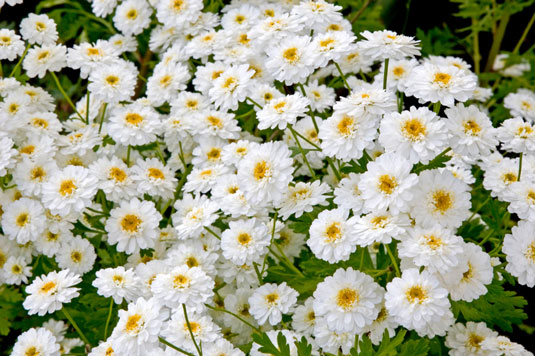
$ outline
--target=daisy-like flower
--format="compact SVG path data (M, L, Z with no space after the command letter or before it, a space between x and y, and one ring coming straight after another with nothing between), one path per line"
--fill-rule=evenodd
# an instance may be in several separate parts
M20 32L23 38L32 44L45 45L54 45L58 38L58 34L56 30L56 23L46 15L43 14L39 15L31 13L27 17L22 20L20 26Z
M190 267L183 265L174 268L167 273L163 273L156 275L151 285L151 290L155 298L160 304L174 309L178 308L184 303L190 311L197 312L202 312L205 308L204 303L208 301L213 295L214 281L199 267Z
M411 59L394 60L390 60L388 70L387 79L387 88L395 91L396 90L403 92L407 89L407 80L412 70L420 63L415 59L411 58ZM375 80L382 83L384 76L385 67L383 62L379 71L375 78Z
M504 200L510 203L507 208L509 212L516 214L521 219L525 219L529 221L535 222L535 188L533 183L533 179L522 179L524 180L511 183L507 191L503 195Z
M70 68L76 69L80 69L80 76L85 79L92 71L96 70L99 66L112 64L117 62L117 51L108 41L98 40L94 43L84 42L78 45L74 45L73 47L68 49L67 58L67 63Z
M263 130L270 128L278 128L282 130L286 128L288 124L292 125L296 123L298 117L303 117L308 110L307 106L311 103L309 100L298 93L270 100L261 110L257 112L257 117L259 121L258 128Z
M122 266L121 267L101 269L96 272L96 279L91 283L97 290L97 294L101 295L107 298L111 296L116 304L122 304L123 299L130 303L135 300L138 293L138 278L132 269L126 269Z
M49 178L51 179L42 185L42 200L44 207L50 210L52 214L56 215L66 216L72 213L81 213L86 207L90 205L93 197L96 193L98 180L90 173L88 169L78 166L68 166L62 170L56 172Z
M233 347L235 346L224 338L219 338L214 342L207 344L206 348L203 350L203 354L207 356L219 356L223 355L228 356L246 356L240 349Z
M318 284L314 293L314 312L317 317L322 317L331 331L341 332L360 333L375 320L380 310L382 300L384 291L371 277L364 273L349 268L345 270L340 268L335 272L333 276L328 277L322 282Z
M404 270L401 278L397 277L386 285L385 304L388 311L400 325L410 330L414 330L421 336L445 335L447 329L453 322L453 315L450 309L450 303L448 299L448 291L440 286L439 281L432 275L426 271L419 273L416 267Z
M24 195L39 197L41 194L42 186L58 168L54 160L39 161L35 161L24 157L22 161L18 164L13 172L13 178L18 187Z
M411 225L409 217L405 214L398 214L394 215L387 211L375 211L362 216L355 215L352 219L354 233L358 235L357 245L364 247L369 246L375 243L389 244L393 238L400 240L407 230Z
M481 343L481 348L488 352L494 352L503 353L504 356L529 356L534 355L528 351L521 345L517 343L510 341L510 339L504 336L497 336L495 337L486 337Z
M14 143L12 139L6 136L0 131L0 176L4 176L7 172L7 168L12 168L15 163L15 158L17 151L13 147Z
M232 221L229 224L229 228L222 233L221 238L221 247L223 256L237 265L249 264L250 265L254 262L258 262L262 260L267 251L271 238L269 230L265 224L252 217L252 219Z
M82 275L88 272L92 269L97 256L95 252L95 249L91 243L87 239L77 236L64 242L56 256L56 259L59 267L63 269L67 269L75 273Z
M504 150L520 153L531 153L535 152L535 130L531 124L518 117L508 119L502 122L501 126L496 129L497 136L501 143L501 148Z
M25 256L10 256L4 264L0 272L3 276L4 282L11 285L19 285L22 283L28 283L28 277L32 277L32 267L28 265Z
M470 191L470 187L465 183L454 177L450 171L445 170L441 171L436 169L423 171L419 176L418 184L412 190L414 196L412 201L411 216L415 219L417 223L423 226L430 227L438 223L447 228L456 228L460 226L464 220L470 216L471 198Z
M366 212L363 208L364 208L364 202L361 196L361 192L358 187L360 180L360 174L353 173L349 173L349 175L341 180L337 186L334 191L334 202L338 207L346 209L351 209L355 215L359 215Z
M7 59L8 61L12 61L22 54L24 51L25 45L20 36L16 34L13 30L2 28L0 31L0 59L3 60Z
M524 118L532 123L535 121L535 92L525 89L520 89L514 93L509 93L504 99L504 106L510 110L512 116L520 116Z
M292 7L291 14L299 18L301 23L307 26L314 27L317 29L329 24L338 22L341 18L340 10L342 9L341 6L335 5L324 0L315 1L309 0L300 2L299 4Z
M117 5L118 0L92 0L91 3L92 10L95 15L103 18L112 13L115 8Z
M178 91L186 89L186 85L190 78L191 77L187 67L181 63L177 63L172 65L162 66L157 65L152 76L148 79L146 95L148 99L152 102L154 106L159 106L176 98Z
M105 194L107 199L117 203L126 198L127 199L131 198L137 195L136 185L133 180L128 167L122 160L113 155L110 159L103 157L95 161L89 166L89 170L93 172L98 181L99 189L102 189Z
M398 247L400 257L404 257L411 258L414 264L419 267L424 266L428 268L431 273L439 272L446 273L460 262L458 256L462 255L464 243L462 238L454 234L449 230L437 225L433 227L424 229L417 226L408 230L408 237L404 238Z
M164 165L161 161L156 158L149 158L151 159L143 160L139 159L136 165L132 167L132 178L137 184L139 193L144 194L148 194L152 196L158 196L167 199L171 199L174 195L177 180L169 167Z
M375 120L368 115L350 114L337 110L335 104L335 110L332 116L323 121L321 124L318 136L321 141L321 145L322 151L325 155L346 161L361 158L365 148L371 148L373 140L377 137L377 128Z
M248 65L244 64L243 65L231 66L218 76L218 78L214 80L213 84L208 93L210 99L216 107L224 111L229 109L233 110L238 108L238 103L244 101L249 92L250 81L254 74L253 70L250 70Z
M314 51L310 43L310 37L306 36L291 36L267 49L268 58L266 62L266 67L272 76L276 79L290 85L304 81L313 71L316 67L316 61L317 55Z
M287 220L294 213L296 218L299 218L303 213L312 211L314 207L322 205L327 205L327 197L326 193L330 192L330 189L328 185L319 181L315 181L311 183L298 182L293 186L289 186L281 204L279 213L283 220Z
M108 233L108 242L111 244L117 244L117 250L131 254L140 250L154 247L155 241L158 236L157 228L162 217L155 207L154 203L150 201L141 201L135 198L130 201L122 201L119 207L114 208L110 213L110 218L106 221L105 229Z
M198 18L203 6L202 0L163 0L158 2L157 1L156 12L156 16L160 22L169 27L179 27L186 26L186 24L194 21Z
M345 354L349 354L350 350L354 346L355 334L347 332L338 332L330 330L327 324L320 322L323 320L319 319L316 324L313 335L314 335L314 340L321 349L325 352L332 353L337 353L340 349Z
M416 40L412 37L400 35L392 31L384 30L382 31L374 31L376 32L365 31L359 34L365 39L359 42L359 48L363 54L375 60L381 61L387 59L401 60L407 57L412 57L420 55L420 49L418 45L420 41Z
M23 61L22 65L27 75L31 78L38 76L39 78L43 78L48 70L50 72L55 72L60 70L66 66L66 57L67 49L65 46L52 44L53 45L44 45L40 47L32 47L28 52Z
M298 333L310 336L312 335L316 322L316 315L313 307L314 303L314 297L310 297L305 300L304 305L300 305L295 308L294 313L292 317L292 326L294 330Z
M90 73L88 89L95 99L107 103L116 103L123 100L128 101L134 94L136 84L136 80L138 72L134 64L129 61L118 61L117 63L100 66ZM142 4L146 2L141 0ZM128 1L122 3L125 5Z
M215 203L203 195L194 197L188 194L181 200L177 200L174 206L177 211L171 217L174 225L178 232L179 238L184 239L195 236L201 233L205 227L210 226L218 217L216 213L219 209L216 203Z
M156 140L157 136L160 132L161 123L157 112L149 106L144 105L138 102L121 107L117 107L111 114L110 118L110 122L107 127L108 133L114 141L126 146L130 145L135 146L148 144Z
M463 247L463 254L462 259L455 271L451 271L440 276L444 286L449 290L451 298L453 301L462 300L470 302L487 293L487 289L485 286L491 283L493 278L493 269L489 255L483 251L481 247L472 243L466 243Z
M518 159L503 158L498 152L498 154L500 161L490 165L486 168L483 183L484 188L491 191L491 195L495 197L496 196L503 197L509 190L512 184L518 180Z
M5 235L11 240L15 240L20 244L24 244L30 241L35 241L44 230L46 226L46 220L44 208L37 200L26 198L22 198L7 205L2 215L2 228Z
M79 275L73 273L69 270L62 270L58 272L53 271L46 275L36 277L30 285L26 287L27 296L23 303L23 307L27 310L29 315L37 314L42 316L48 313L52 313L61 309L64 303L68 303L79 295L79 288L73 287L82 281Z
M310 227L310 237L307 241L307 244L317 258L333 263L349 259L349 257L356 249L358 237L353 231L352 221L348 220L349 210L339 208L338 209L322 211L312 223Z
M393 112L386 114L384 118L381 122L380 129L379 141L384 148L386 152L395 152L407 158L412 163L420 162L426 164L446 147L447 143L447 133L443 122L438 119L437 115L425 107L417 108L413 106L409 110L399 113Z
M535 225L532 221L521 220L518 225L512 228L511 234L507 234L504 239L502 251L505 253L507 262L506 270L514 276L518 278L518 283L531 287L535 286L535 238L532 233Z
M42 328L32 328L19 335L11 353L12 356L27 356L31 355L46 356L60 356L60 347L55 336L53 335L51 331L41 327Z
M464 325L460 323L454 324L448 331L445 342L446 346L450 348L449 354L452 356L479 355L491 355L495 353L483 349L483 342L488 339L497 337L498 333L488 328L484 322L477 323L469 321ZM498 350L493 350L497 354Z
M196 122L194 127L188 128L191 133L209 136L215 136L224 139L236 139L240 136L238 134L241 130L233 114L214 110L206 110L199 114L199 118L200 122Z
M280 285L269 283L264 284L255 290L249 299L250 309L250 313L257 321L259 325L264 325L267 321L271 325L276 325L282 321L282 314L289 313L297 300L298 293L284 282Z
M327 86L323 84L318 84L318 80L310 80L308 84L304 86L307 98L309 99L311 107L314 111L323 112L327 109L332 107L335 102L335 93L334 89Z
M142 298L138 298L135 302L128 304L128 310L119 310L119 320L110 337L112 341L112 350L113 354L122 355L120 354L131 355L142 355L151 354L158 344L158 337L163 326L165 320L168 316L167 311L161 307L159 303L154 299L146 300Z
M316 67L324 67L331 61L338 62L342 56L347 55L353 48L352 44L356 38L351 31L329 31L331 32L322 33L315 36L311 44L311 46L317 55Z
M477 85L477 77L472 73L452 65L447 66L436 65L430 62L426 62L421 65L414 68L407 80L407 86L405 93L410 96L414 96L424 102L439 102L447 107L451 107L455 105L455 101L464 102L471 98Z
M152 11L147 2L142 0L125 0L116 9L113 21L116 28L126 35L137 35L150 25Z
M478 109L474 104L466 107L459 102L456 106L446 109L445 113L448 118L445 122L451 137L449 141L450 146L456 153L472 157L487 156L495 149L498 143L496 136L496 129L493 127L489 117Z
M238 179L240 187L248 201L252 204L257 204L261 206L268 204L272 202L276 203L281 201L283 197L283 193L292 179L292 167L293 161L290 157L290 152L287 146L281 142L269 142L261 145L256 149L248 153L240 162L238 166Z
M361 175L358 187L361 192L365 208L371 211L379 209L385 210L388 207L393 214L398 212L407 210L407 203L414 197L411 188L418 183L418 178L415 174L410 173L412 166L408 160L402 156L394 153L385 153L372 162L368 163L366 172Z
M211 277L215 277L217 272L216 269L216 262L220 257L208 243L202 241L202 237L197 238L199 239L182 242L176 244L166 252L166 262L172 267L183 265L187 266L190 268L195 267L199 267Z

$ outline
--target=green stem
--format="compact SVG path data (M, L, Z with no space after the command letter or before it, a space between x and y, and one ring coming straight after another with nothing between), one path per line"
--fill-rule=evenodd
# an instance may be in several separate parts
M176 346L168 342L168 341L161 337L158 338L160 342L175 350L184 354L188 356L195 356L195 355Z
M386 58L384 64L384 69L383 86L383 90L386 90L387 88L387 82L388 72L389 62L389 58Z
M305 141L309 144L313 146L316 150L321 151L322 151L321 147L315 144L309 140L297 131L294 129L296 134Z
M398 101L397 99L398 108L398 112L401 113L403 109L404 93L398 91L397 93Z
M339 171L338 171L333 163L332 159L330 157L326 157L328 164L331 168L332 169L334 174L338 181L342 180L341 179L341 175Z
M307 160L306 154L303 149L295 132L295 131L291 125L288 125L288 127L292 134L303 157L304 161L310 172L313 179L315 178L315 174L309 163L308 158Z
M108 329L112 314L114 302L113 298L110 298L110 303L108 315L107 320L105 326L104 336L104 340L106 340L108 336Z
M184 314L187 326L192 340L197 351L199 356L203 356L202 351L197 343L193 334L187 313L186 305L182 303L182 307Z
M476 74L480 75L480 63L481 57L479 47L479 32L477 28L477 20L474 16L472 19L472 28L474 29L472 34L473 36L473 45L474 53L473 58L474 62L474 66Z
M472 220L477 213L479 212L482 207L486 205L491 198L491 196L489 195L484 202L479 205L478 207L467 220L467 222Z
M90 103L90 93L91 92L87 91L86 104L86 114L85 121L87 126L89 123L89 113L90 107L89 109Z
M219 240L221 240L221 237L211 229L208 227L206 226L204 227L207 232L208 230L208 232Z
M107 105L109 104L105 103L103 109L100 120L98 133L99 133L100 135L103 124L105 114L107 109Z
M131 149L131 145L128 145L127 150L127 154L126 161L127 167L130 167L130 157Z
M519 159L519 163L518 176L517 181L520 181L522 169L523 153L520 153Z
M530 30L532 26L535 21L535 12L534 12L523 33L516 45L513 51L515 54L519 51L521 46Z
M366 0L366 1L363 5L359 10L360 11L356 12L354 16L352 16L350 20L351 24L354 24L357 20L362 14L364 11L370 4L372 0Z
M10 77L12 77L15 73L18 68L21 64L27 53L30 47L30 43L28 43L21 57L11 72L9 76Z
M78 111L68 95L67 95L65 91L61 85L58 78L54 72L49 72L53 78L58 88L66 100L73 110L81 120L85 122L84 118L81 115Z
M435 114L439 115L439 114L441 107L441 103L439 102L437 102L433 104L433 110Z
M487 62L485 68L485 72L490 72L493 64L498 53L500 49L502 41L504 37L507 26L510 18L510 14L509 14L506 9L502 16L495 36L494 35L492 46L489 53Z
M163 163L165 164L165 159L162 152L160 147L159 142L160 141L156 140L156 151L158 156L162 162Z
M478 245L480 245L480 246L484 244L490 237L494 231L495 230L490 229L488 233L484 238Z
M350 92L352 91L350 86L347 81L345 76L342 71L338 63L337 62L333 62L339 73L343 81L345 86L349 91Z
M259 333L261 333L261 330L250 323L238 315L234 313L223 308L217 308L207 304L205 304L206 307L215 311L223 312L233 316L254 330Z
M388 254L394 266L396 272L396 276L399 277L401 276L400 270L396 260L394 256L390 247L391 246L387 244L383 245L385 246Z
M282 258L282 260L283 258L290 269L291 269L299 275L304 278L305 278L305 275L291 262L282 249L276 242L275 245L275 246L280 253Z
M275 210L275 214L273 218L273 224L272 228L270 244L268 248L269 250L273 244L275 232L277 219L278 217L278 210ZM262 268L260 275L261 276L263 276L263 272L264 273L267 260L267 254L266 254L263 261Z
M309 114L312 120L316 133L319 133L319 128L316 121L314 113L310 104L309 106L308 104ZM307 97L307 95L304 87L303 84L299 83L297 83L304 97Z
M63 307L62 310L63 313L68 320L75 329L80 337L84 342L87 345L91 345L86 337L76 323L68 311L66 307Z
M250 97L246 97L246 100L248 100L254 105L260 108L261 110L263 107L251 98Z

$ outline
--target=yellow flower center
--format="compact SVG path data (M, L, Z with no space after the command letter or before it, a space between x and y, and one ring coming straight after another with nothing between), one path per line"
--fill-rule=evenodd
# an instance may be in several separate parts
M165 178L165 176L161 170L160 169L151 167L151 168L148 169L148 175L150 178L159 179L161 179L160 180Z
M427 132L426 127L420 120L419 118L413 118L405 121L402 127L403 135L411 141L419 141L423 139Z
M73 251L71 254L71 260L76 263L80 263L82 259L82 254L78 251Z
M50 281L46 283L39 289L39 292L42 294L46 294L55 289L56 287L56 283L52 281Z
M481 129L481 127L473 120L468 120L463 122L464 133L470 136L476 136L480 133Z
M125 172L125 171L118 167L113 167L109 170L109 174L108 176L109 178L114 180L117 182L121 183L125 181L127 177L127 175Z
M275 104L273 107L279 114L284 112L284 109L286 105L286 103L285 101L281 101L281 102Z
M442 86L447 86L451 79L451 75L444 73L438 72L440 73L435 73L433 82L436 83L440 84Z
M393 73L396 77L400 77L401 76L405 73L405 69L401 66L398 66L393 68Z
M95 56L100 55L100 50L97 48L89 47L91 48L88 48L86 52L88 56Z
M105 79L105 81L108 85L112 86L116 86L120 80L118 76L114 75L108 75Z
M411 287L411 288L407 290L406 295L407 300L412 304L418 303L419 304L423 303L428 297L427 294L426 290L424 289L419 285L416 285Z
M29 214L25 212L20 214L17 216L16 221L17 226L22 227L24 227L30 220Z
M471 333L468 338L467 343L469 346L480 350L481 346L480 344L484 341L484 338L481 336L474 333Z
M435 212L440 212L438 213L444 214L452 207L453 203L453 199L450 193L450 192L445 191L441 190L437 190L439 191L434 192L432 198L432 203L435 209Z
M241 24L246 20L246 17L244 15L240 14L238 14L237 16L236 14L235 21L236 23Z
M50 54L50 51L46 50L45 50L41 52L40 52L37 57L37 59L41 61L42 60L44 60L48 58Z
M466 282L470 280L473 276L473 268L471 264L469 263L468 262L468 267L467 271L463 273L462 280L462 281Z
M378 186L379 190L384 194L388 195L392 194L398 185L396 178L390 175L386 174L379 176L379 181Z
M432 250L436 250L437 249L444 244L441 238L437 237L434 235L425 235L423 236L426 241L426 243Z
M0 45L5 46L7 46L11 44L11 38L7 36L4 36L0 37Z
M125 121L130 125L138 127L140 123L142 123L144 119L143 116L140 115L136 113L128 113L125 117Z
M191 256L186 259L186 265L190 268L199 266L199 262L198 261L195 257Z
M132 8L126 14L126 18L130 20L135 20L138 16L138 11L136 9Z
M352 117L345 115L344 115L337 125L338 130L341 135L345 137L349 137L354 132L355 126L355 121Z
M532 242L528 247L525 252L525 256L530 262L535 263L535 242Z
M28 145L26 146L25 146L20 149L20 153L23 154L27 154L29 155L35 152L35 148L37 148L33 145Z
M131 214L127 214L122 218L120 223L123 230L129 233L133 233L137 232L142 222L142 221L137 215Z
M186 276L181 274L180 275L176 275L173 280L174 289L175 288L182 288L186 287L189 283L190 279Z
M388 217L386 216L376 216L371 219L371 223L373 224L375 228L379 228L381 229L385 227L387 225L388 221Z
M326 240L331 243L332 243L341 238L342 236L342 228L340 223L338 222L334 222L326 228L325 232Z
M126 332L130 333L138 331L140 327L141 315L137 314L132 314L134 315L129 316L126 323L125 328Z
M528 138L533 133L533 129L532 127L528 125L523 125L525 126L520 126L517 130L517 136L524 139Z
M257 163L256 162L253 173L254 178L258 181L264 180L265 178L269 177L270 173L270 168L266 161L261 161Z
M337 305L346 311L348 311L352 309L357 302L358 304L359 296L357 292L357 291L351 288L345 288L340 290L337 294L336 301Z
M48 127L48 123L45 119L39 118L33 118L32 121L33 126L38 127L45 129Z
M293 47L285 50L284 50L282 55L284 59L288 62L292 64L296 63L299 59L299 56L297 48Z
M206 119L210 125L211 125L214 127L219 128L219 129L223 127L223 124L221 119L215 116L211 115L206 118Z
M69 179L62 181L60 185L59 192L62 196L68 196L72 195L77 188L77 187L72 179Z
M24 355L27 356L39 356L40 352L37 350L35 346L30 346L32 347L27 348Z
M273 305L278 301L279 297L279 296L276 292L266 295L265 298L266 300L269 305Z
M243 232L239 234L237 238L238 241L241 245L246 246L252 241L250 234Z
M182 8L184 3L183 2L182 0L174 0L172 4L172 7L175 12L179 12Z
M216 147L213 147L207 154L207 159L210 161L218 161L221 155L221 149Z

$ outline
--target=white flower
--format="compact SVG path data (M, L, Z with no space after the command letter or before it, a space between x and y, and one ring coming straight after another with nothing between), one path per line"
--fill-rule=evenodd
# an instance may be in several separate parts
M135 35L139 34L150 25L151 17L152 12L148 2L143 0L125 0L116 8L113 20L115 27L121 31L124 35Z
M171 169L156 158L149 158L151 159L144 160L138 159L136 165L132 167L132 179L137 182L138 192L142 194L148 194L152 196L158 196L166 199L170 199L174 196L175 188L177 181Z
M519 117L514 118L508 119L502 122L501 126L496 129L497 136L501 143L501 148L505 150L520 153L526 152L527 153L535 153L535 131L532 125Z
M0 273L2 276L6 284L15 285L19 285L22 283L28 283L28 277L32 277L32 267L28 265L25 256L10 256L4 264L2 269L0 269Z
M475 355L479 356L494 355L490 350L484 350L482 347L482 343L488 339L498 337L497 333L488 328L484 322L477 323L469 321L464 325L460 323L454 324L448 331L445 342L446 346L450 348L449 355L454 356L458 356ZM498 350L491 350L498 354Z
M327 205L327 197L326 193L330 192L329 186L325 183L320 183L320 181L315 181L311 183L298 182L293 186L288 186L287 192L285 194L280 207L279 213L283 220L287 220L294 213L296 218L299 218L303 213L312 211L315 206Z
M504 200L510 203L507 208L509 212L516 214L521 219L525 219L529 221L535 222L535 188L533 185L533 179L527 179L525 178L520 181L512 182L507 191L503 195Z
M533 354L525 349L522 345L510 341L510 339L504 336L498 336L494 337L486 337L481 343L481 348L486 351L491 352L496 352L505 356L532 356Z
M18 35L12 30L3 27L0 31L0 59L3 60L7 59L8 61L12 61L22 54L24 51L25 45L20 36Z
M394 153L385 153L372 162L368 163L366 172L361 175L358 187L361 192L361 196L364 201L365 208L370 211L389 208L392 213L396 213L402 211L406 211L408 207L407 203L413 198L413 194L410 188L417 184L418 178L415 174L410 173L412 166L408 160L402 156Z
M171 216L174 226L178 232L179 238L184 239L198 235L203 231L204 227L210 226L219 217L216 213L219 209L218 205L203 195L198 195L194 197L186 193L182 200L177 200L174 205L176 212Z
M258 128L262 130L273 128L285 129L288 124L292 125L296 123L298 117L303 117L308 110L307 106L311 103L309 100L298 93L294 94L272 99L267 103L264 106L261 110L257 112L257 117L259 121Z
M153 299L146 300L142 298L138 298L136 302L130 303L127 310L119 310L119 320L110 337L112 341L112 353L119 355L143 355L150 354L153 348L158 345L158 337L163 325L164 321L167 317L167 312Z
M102 157L95 161L89 166L89 170L93 172L98 181L99 190L101 188L106 195L106 199L110 200L116 203L120 203L124 199L128 199L137 195L138 193L128 167L121 159L116 156L112 156L111 159L106 157Z
M110 114L110 122L107 126L108 133L114 141L126 146L130 145L135 146L149 144L157 139L156 135L160 133L161 124L158 113L155 110L148 106L135 102L135 103L117 108Z
M235 346L224 338L220 338L215 341L216 342L208 343L203 350L203 355L210 356L219 356L223 355L228 356L246 356L240 349L233 347Z
M340 332L360 333L375 320L379 312L384 291L371 277L364 273L349 268L345 270L340 268L335 272L333 276L328 277L322 282L318 284L314 293L314 312L317 317L321 317L327 324L330 330Z
M453 321L453 315L450 309L450 303L448 299L448 291L440 286L439 281L432 275L426 271L420 274L416 268L412 268L404 270L401 278L397 277L386 285L385 304L388 311L400 325L410 330L414 330L421 336L425 335L431 337L435 335L444 335L448 327Z
M97 257L93 246L87 239L77 236L76 237L63 242L56 256L56 260L60 268L64 269L68 269L75 273L83 275L93 269L94 263Z
M419 177L418 185L413 187L412 191L414 196L412 201L411 214L418 224L427 227L433 226L437 223L447 228L457 228L471 215L470 188L467 184L454 177L452 173L448 171L440 171L435 169L422 172Z
M249 70L249 66L245 64L241 65L231 66L218 76L218 78L213 81L213 85L208 92L211 102L213 102L216 107L222 110L234 110L238 108L238 103L244 101L249 92L250 81L254 74L253 70Z
M284 143L278 142L269 142L261 145L256 149L248 153L240 162L238 166L238 179L240 187L243 191L246 198L251 204L266 205L273 201L276 203L281 201L284 191L288 185L292 178L292 165L293 161L290 157L290 152L288 148Z
M44 328L32 328L18 336L11 355L14 356L27 356L31 355L46 356L60 356L60 346L57 342L56 337L48 330Z
M159 273L154 279L151 285L151 290L155 299L162 305L172 308L177 308L184 303L192 312L200 312L204 310L204 305L213 295L214 281L199 267L190 267L183 265L174 268L167 273Z
M30 241L35 241L44 230L46 225L45 211L39 201L27 198L22 198L6 206L2 216L2 227L3 231L10 240L15 240L20 244L24 244Z
M334 202L338 207L346 209L351 209L355 215L359 215L366 212L363 208L364 204L358 185L360 181L360 175L355 173L349 173L349 175L341 180L337 186L334 191Z
M294 330L298 333L308 335L312 335L316 322L316 315L313 307L314 303L314 297L310 297L305 300L304 304L296 307L294 313L292 317L292 326Z
M15 156L18 152L13 148L14 142L10 138L5 136L0 132L0 176L2 177L6 175L8 168L12 168L15 163Z
M317 258L333 263L349 259L349 257L356 249L358 237L353 231L353 227L352 220L348 220L349 211L344 209L339 208L332 210L323 210L312 223L310 227L310 237L307 241L307 244Z
M117 250L131 254L142 249L152 248L158 236L157 228L162 217L155 207L154 203L150 201L141 201L135 198L130 201L122 201L119 207L114 208L110 213L110 217L106 223L105 228L108 233L108 242L111 244L117 244Z
M352 218L353 224L353 232L358 235L357 244L363 247L369 246L377 242L379 243L388 244L395 238L399 240L405 235L406 231L411 225L409 217L405 214L398 214L394 215L387 211L375 211L359 217L358 214Z
M386 114L384 118L381 122L380 129L379 141L384 147L386 152L395 152L405 157L412 163L420 162L426 164L446 147L447 143L447 133L443 122L438 119L437 115L425 107L417 108L413 106L409 110L399 113L393 112Z
M200 0L163 0L156 3L156 16L160 22L169 27L185 27L187 23L195 21L198 17L203 7L203 2Z
M53 271L46 275L36 277L30 285L25 288L28 295L24 301L23 305L30 315L35 314L42 316L48 313L52 313L61 309L64 303L68 303L79 295L79 288L73 287L82 281L79 275L75 274L68 270L62 270L58 272Z
M443 105L450 107L454 106L456 101L462 102L466 101L472 97L474 90L477 86L477 77L472 73L452 65L436 65L430 62L426 62L421 65L414 68L407 80L405 93L410 96L414 96L424 102L439 102Z
M505 235L502 251L505 253L507 262L506 270L514 276L518 278L518 283L531 287L535 286L535 238L533 234L535 225L532 221L520 220L518 225L512 228L511 234Z
M22 20L20 24L20 32L23 38L32 44L45 45L54 45L58 38L58 34L56 30L56 23L45 14L37 15L31 12L27 17Z
M138 294L138 278L132 269L125 270L124 266L118 266L120 267L101 269L96 272L96 279L91 283L97 289L97 293L107 298L111 296L116 304L121 304L124 298L127 302L132 302Z
M532 123L535 121L535 92L525 89L520 89L516 92L507 94L504 100L504 106L510 110L512 116L520 116L524 118Z
M90 73L88 89L95 99L108 103L116 103L123 100L128 101L134 94L136 84L137 70L134 64L129 61L118 61L117 63L98 66L95 70ZM141 0L142 4L146 2ZM126 4L127 1L122 4Z
M250 312L260 325L264 325L267 321L271 325L276 325L282 321L282 314L285 314L289 312L296 302L298 294L293 288L287 286L286 281L279 285L267 283L256 289L249 299L250 308Z
M390 59L401 60L407 57L413 57L421 54L418 45L420 41L408 36L400 35L392 31L384 30L382 31L374 31L376 32L365 31L359 34L365 39L359 42L359 48L363 54L372 58L372 59L381 61L385 59Z
M67 49L65 46L52 44L53 45L44 45L40 47L32 47L28 52L22 63L23 68L28 76L32 78L37 76L40 78L44 77L47 71L54 72L61 70L62 68L66 66L66 57Z
M261 263L267 251L271 238L269 231L266 225L254 218L234 221L229 222L229 229L222 232L221 239L221 247L223 256L237 265L249 264L250 265L254 262Z
M77 166L68 166L61 171L57 171L51 176L49 181L43 184L42 189L42 200L44 207L50 210L52 214L57 214L62 216L66 216L71 213L80 213L89 205L97 190L97 179L85 168Z

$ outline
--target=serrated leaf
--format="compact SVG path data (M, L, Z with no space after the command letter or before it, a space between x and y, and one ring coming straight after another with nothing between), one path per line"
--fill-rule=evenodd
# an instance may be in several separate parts
M426 356L429 351L429 341L426 339L418 339L416 340L409 340L405 342L401 345L400 351L398 355L401 356Z
M307 339L303 336L300 341L296 341L295 344L297 348L297 355L300 356L311 356L312 354L312 346L308 343Z

